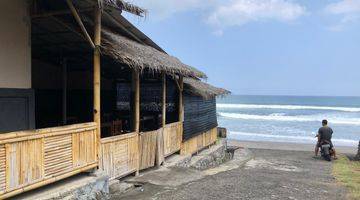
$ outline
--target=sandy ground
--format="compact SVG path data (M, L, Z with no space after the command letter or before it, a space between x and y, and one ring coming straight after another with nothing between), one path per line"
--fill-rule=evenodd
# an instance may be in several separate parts
M266 142L248 141L228 140L228 145L233 146L240 146L248 148L265 149L282 150L303 151L314 151L315 144L300 144L294 143L274 142ZM357 150L357 146L352 147L342 146L335 146L335 148L339 153L350 154L356 154Z
M261 200L274 199L323 199L330 200L345 199L346 195L346 189L338 185L331 174L332 164L321 159L314 159L313 157L311 145L298 145L295 150L291 144L240 142L234 141L230 141L230 145L241 145L249 147L252 154L253 159L235 168L211 175L206 176L180 185L158 185L149 183L123 194L114 194L111 199L131 199L135 200L140 199L203 199L247 199ZM343 148L344 152L350 153L353 149ZM252 147L261 147L262 149Z

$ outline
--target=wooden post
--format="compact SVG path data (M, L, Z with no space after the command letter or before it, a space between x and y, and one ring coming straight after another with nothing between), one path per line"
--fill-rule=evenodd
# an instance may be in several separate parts
M138 133L140 129L140 79L138 70L135 69L133 72L132 82L134 93L134 114L133 119L134 121L133 126L133 130Z
M164 72L162 75L162 127L164 128L166 124L166 75Z
M140 137L139 133L140 129L140 82L139 71L135 69L134 68L132 75L132 85L134 92L134 106L133 125L133 129L137 134L138 132L138 165L136 173L135 171L135 176L137 176L139 175L140 163L141 159L140 161L141 156L140 153Z
M65 58L63 58L62 63L62 97L62 119L63 125L66 125L67 123L67 59Z
M93 59L93 63L94 67L93 72L93 94L94 92L93 99L94 108L93 113L93 118L97 125L97 153L99 157L100 146L101 130L101 117L100 102L101 96L100 92L101 88L100 81L101 74L100 57L101 34L101 12L100 8L97 6L95 7L94 20L94 43L95 45Z
M179 78L179 122L184 122L184 112L183 97L183 78L181 75Z
M178 115L179 113L178 119L181 124L181 139L183 139L183 135L184 131L183 132L184 122L184 109L183 92L184 88L183 83L183 78L180 74L179 76L178 84L179 94L179 106ZM187 152L184 149L184 141L181 142L181 148L180 153L181 155L185 154L182 152Z
M164 162L164 130L166 123L166 75L164 72L162 75L162 130L161 128L158 132L157 139L157 148L156 159L156 163L158 167Z

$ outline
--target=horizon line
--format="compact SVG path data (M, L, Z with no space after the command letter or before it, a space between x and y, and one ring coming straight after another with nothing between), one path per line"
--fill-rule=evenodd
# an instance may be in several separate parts
M231 94L226 96L275 96L292 97L351 97L360 98L360 94L359 96L353 95L302 95L286 94ZM223 98L222 97L219 97L219 98ZM224 98L226 98L227 97L223 97Z

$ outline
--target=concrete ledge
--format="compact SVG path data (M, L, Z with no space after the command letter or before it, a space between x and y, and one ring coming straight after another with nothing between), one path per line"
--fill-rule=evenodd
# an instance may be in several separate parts
M158 195L164 192L175 190L183 185L187 185L185 188L189 187L194 182L213 175L236 169L244 165L254 157L248 149L237 147L232 149L233 151L233 159L220 165L204 170L198 170L190 166L191 161L188 160L188 157L180 156L173 156L171 159L171 167L163 166L157 169L146 172L137 177L133 177L125 182L129 184L125 188L118 186L111 191L111 199L147 199L151 198L156 199ZM203 154L216 151L224 147L220 145L216 145L200 153ZM178 167L172 163L176 161L183 161L182 164L186 166L186 162L188 167ZM199 163L201 159L192 162ZM207 157L208 153L204 156Z
M227 146L226 139L220 139L218 143L214 145L209 148L204 150L200 153L192 157L190 164L190 167L199 170L204 170L218 166L225 162L231 160L232 156L227 150Z
M179 156L170 160L171 165L166 165L167 167L171 166L182 167L191 168L199 170L205 170L210 168L215 167L231 159L232 157L231 153L227 151L227 144L226 139L220 139L217 143L205 148L197 154L196 154L192 156Z
M12 199L42 200L56 200L65 199L70 200L74 199L79 200L89 200L104 199L108 199L109 191L109 178L106 176L101 174L91 175L83 173L85 174L80 174L46 186L14 197Z

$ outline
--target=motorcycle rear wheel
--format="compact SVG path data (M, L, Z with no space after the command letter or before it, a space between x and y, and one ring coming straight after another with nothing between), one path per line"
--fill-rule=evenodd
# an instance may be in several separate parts
M324 155L324 158L325 160L330 162L331 161L331 157L330 154L326 154L328 155Z

